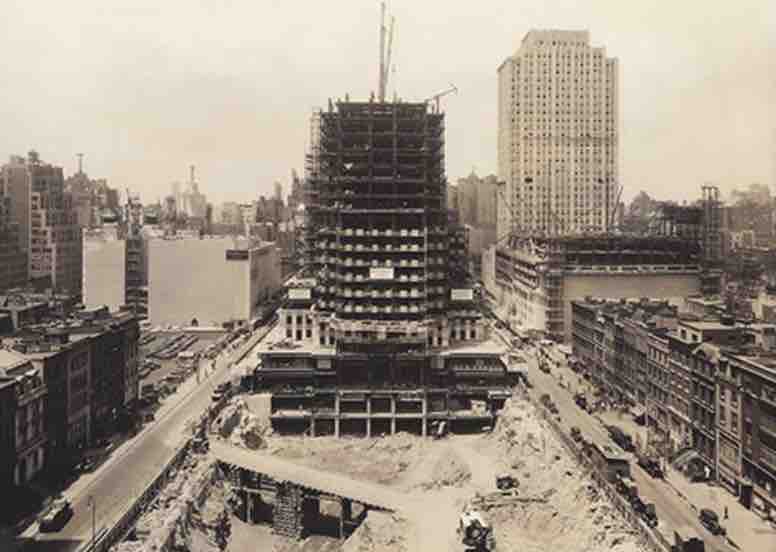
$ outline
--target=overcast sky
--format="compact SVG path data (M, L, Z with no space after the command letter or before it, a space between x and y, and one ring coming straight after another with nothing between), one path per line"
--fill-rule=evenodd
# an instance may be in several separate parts
M189 164L196 164L202 190L214 201L254 199L258 194L270 194L274 179L288 184L291 168L302 170L312 108L325 105L329 97L364 99L377 87L379 0L194 0L73 1L1 0L0 5L0 157L36 148L47 161L64 166L66 174L76 171L76 153L85 152L85 167L91 177L107 177L114 187L140 192L146 202L168 194L172 180L186 180ZM776 2L771 0L535 1L391 0L389 10L397 17L394 51L397 78L388 86L406 100L422 100L454 83L461 92L444 100L447 117L447 174L451 182L475 169L480 174L496 172L496 67L517 48L523 35L532 28L589 29L592 43L620 60L621 178L628 199L641 190L665 199L693 199L706 181L718 184L724 191L756 181L776 187Z

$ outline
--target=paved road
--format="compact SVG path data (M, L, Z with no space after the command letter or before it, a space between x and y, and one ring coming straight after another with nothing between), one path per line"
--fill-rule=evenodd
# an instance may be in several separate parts
M712 536L698 521L696 514L665 482L652 478L632 460L631 465L632 476L644 501L654 503L660 520L660 531L673 541L673 530L680 527L689 526L696 530L699 536L706 541L706 551L733 552L735 549L728 545L722 538ZM530 391L531 395L537 399L544 393L549 393L558 408L561 419L561 426L568 431L573 426L579 427L583 435L593 437L597 442L606 443L610 441L608 434L599 421L576 405L570 392L560 386L553 375L549 375L539 370L536 358L533 354L526 354L529 377L534 386Z
M73 505L74 516L61 531L56 533L38 534L35 541L25 546L25 551L68 552L75 550L91 538L92 524L92 513L88 503L88 495L96 497L96 524L97 532L105 525L121 516L125 509L155 478L166 464L170 461L189 432L187 428L190 421L198 417L210 404L212 391L216 385L226 379L230 361L240 353L239 349L230 356L224 355L218 359L215 372L181 399L179 403L145 429L128 448L100 468L89 485L71 493L65 492ZM264 335L260 335L249 341L255 341Z

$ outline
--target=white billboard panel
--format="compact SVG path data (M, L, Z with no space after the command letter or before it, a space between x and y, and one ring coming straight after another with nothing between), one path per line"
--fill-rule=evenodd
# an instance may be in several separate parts
M288 295L289 299L302 300L307 300L311 299L311 290L308 288L290 288L288 291Z
M473 289L451 289L451 301L473 301Z
M375 280L394 280L394 268L390 267L386 268L381 267L379 268L370 268L370 279Z

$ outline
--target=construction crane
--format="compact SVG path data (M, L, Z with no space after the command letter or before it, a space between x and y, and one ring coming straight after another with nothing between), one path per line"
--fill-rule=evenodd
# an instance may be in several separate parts
M379 79L378 94L378 100L384 103L388 85L390 66L391 68L391 57L393 41L393 35L395 18L391 15L390 28L387 32L385 24L385 2L381 2L380 42ZM387 53L386 51L386 31L388 34Z
M615 221L619 207L623 189L623 185L617 185L615 198L613 206L611 210L611 215L607 223L606 231L609 232L614 226ZM608 201L608 189L607 191L607 203Z
M440 99L443 97L452 93L456 93L457 95L458 90L456 86L451 83L450 88L447 89L437 94L436 94L425 100L426 103L435 102L434 113L440 113Z

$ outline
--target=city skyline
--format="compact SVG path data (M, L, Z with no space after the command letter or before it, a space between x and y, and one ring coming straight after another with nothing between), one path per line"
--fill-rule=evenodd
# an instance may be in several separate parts
M183 179L189 164L195 164L213 203L271 194L274 180L288 181L291 168L302 169L310 111L332 97L366 99L377 86L377 7L367 2L340 2L334 18L330 6L311 6L304 12L281 6L186 7L185 24L179 6L142 4L105 12L89 1L38 11L34 2L11 4L0 44L9 79L2 110L6 131L0 141L0 154L6 157L34 148L69 175L77 171L77 153L85 153L85 171L94 177L106 177L115 189L132 188L148 203L168 194L170 182ZM719 185L724 194L753 182L775 184L771 54L776 45L767 25L776 8L747 1L725 7L694 3L663 9L650 6L626 7L610 2L594 2L581 6L466 6L391 2L388 9L398 20L393 56L397 69L387 90L408 101L422 100L454 83L461 92L442 100L448 123L448 181L453 182L476 167L478 174L496 173L497 66L517 49L526 31L547 28L587 30L621 65L621 182L625 201L642 190L665 199L692 199L706 180ZM459 38L476 33L476 46ZM38 70L28 71L33 59Z

